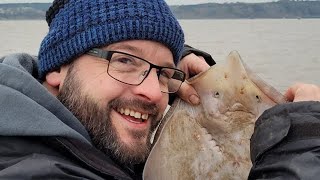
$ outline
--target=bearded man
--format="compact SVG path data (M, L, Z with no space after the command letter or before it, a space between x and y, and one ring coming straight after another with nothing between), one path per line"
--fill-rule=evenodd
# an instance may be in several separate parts
M42 41L37 58L26 54L9 55L0 59L0 179L141 179L143 167L151 148L150 137L163 115L169 101L169 94L177 94L186 101L193 104L200 103L196 91L184 82L186 78L205 70L215 63L209 54L184 45L184 34L178 22L165 2L160 0L55 0L47 12L46 20L49 26L49 31ZM292 101L319 100L320 91L317 86L307 85L297 85L290 89L287 95ZM258 161L250 175L252 177L265 177L269 166L259 159L253 156ZM304 102L305 104L295 104L291 107L318 107L319 103ZM280 114L292 105L283 105L273 113ZM258 143L253 143L254 153L258 153L260 139L255 136ZM309 109L300 108L298 113L302 114ZM284 165L284 173L288 172ZM271 171L278 174L282 174L277 171ZM276 128L270 133L277 132ZM288 160L283 161L285 165Z

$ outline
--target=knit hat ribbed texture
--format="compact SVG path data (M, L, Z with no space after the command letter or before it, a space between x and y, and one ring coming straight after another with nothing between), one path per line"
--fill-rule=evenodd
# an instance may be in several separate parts
M99 47L106 46L110 44L126 40L132 40L136 39L157 41L163 44L169 48L173 54L176 65L181 56L184 42L184 35L180 25L170 10L165 1L161 0L55 0L47 12L47 20L49 27L49 32L43 40L41 44L38 56L39 60L39 72L41 79L47 73L53 70L58 69L61 65L69 63L76 58L94 47Z

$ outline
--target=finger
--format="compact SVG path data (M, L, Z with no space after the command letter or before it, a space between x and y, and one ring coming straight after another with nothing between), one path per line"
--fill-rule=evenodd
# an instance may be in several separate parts
M190 54L188 55L182 59L178 65L178 69L179 68L185 72L186 72L187 78L192 77L192 76L197 74L206 70L210 67L206 62L204 58L200 56L196 56L195 54Z
M190 104L194 105L198 105L200 102L199 96L198 95L195 89L190 85L185 82L183 82L178 92L177 93L181 99L182 99Z
M300 101L320 101L320 87L313 84L309 84L297 83L296 84L290 87L285 94L289 101L297 102Z
M285 96L285 97L288 102L292 102L294 99L294 94L292 89L290 87L286 92L284 96Z
M293 101L295 97L295 95L299 87L299 85L300 87L302 83L297 83L288 88L284 95L289 102L293 102Z
M196 60L198 60L195 64L194 62L192 67L191 65L189 71L193 73L193 74L197 74L202 72L205 71L211 67L207 64L207 63L204 58L200 56L195 56L199 59Z

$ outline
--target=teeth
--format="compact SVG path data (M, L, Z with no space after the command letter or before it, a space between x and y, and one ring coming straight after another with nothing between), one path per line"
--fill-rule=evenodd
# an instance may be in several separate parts
M130 110L126 108L124 113L125 115L129 115L130 114Z
M145 120L148 119L148 114L143 114L141 118Z
M135 112L134 117L137 118L141 118L141 113L137 112Z
M121 108L117 110L119 111L117 112L120 112L122 114L129 115L138 119L140 119L147 120L148 118L148 114L142 114L139 112L134 111L127 108L123 109L125 108Z

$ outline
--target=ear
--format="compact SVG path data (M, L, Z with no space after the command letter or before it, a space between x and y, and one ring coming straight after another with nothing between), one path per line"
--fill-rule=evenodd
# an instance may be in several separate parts
M46 78L46 79L43 83L43 84L48 90L50 92L54 95L57 96L59 94L59 90L62 85L65 78L65 75L64 71L61 66L61 68L60 69L47 73Z
M60 85L62 81L62 77L61 77L62 75L60 70L56 70L58 71L53 71L48 73L46 76L46 80L47 84L53 87L59 87L59 85Z

